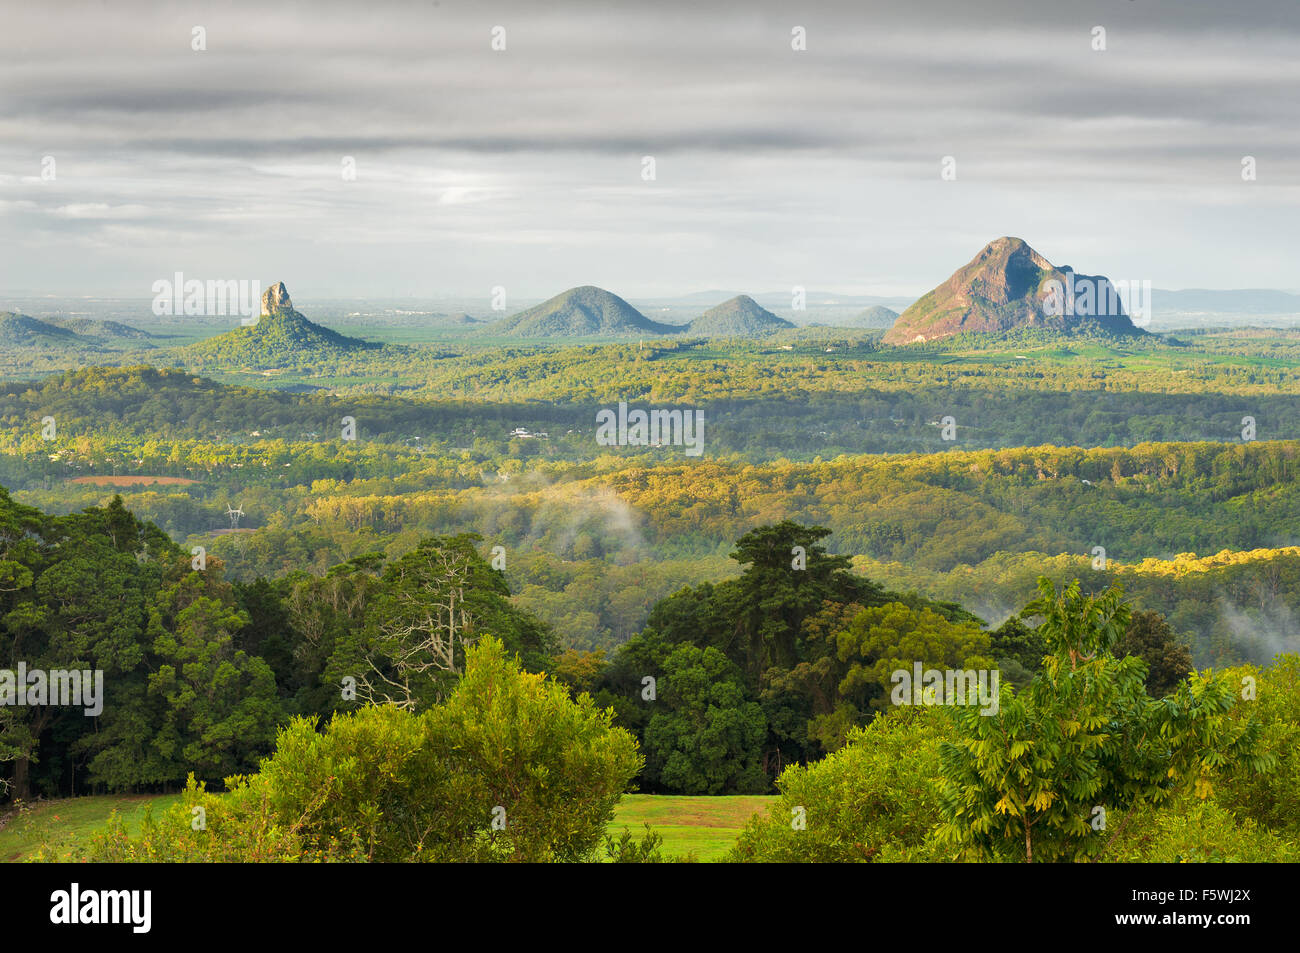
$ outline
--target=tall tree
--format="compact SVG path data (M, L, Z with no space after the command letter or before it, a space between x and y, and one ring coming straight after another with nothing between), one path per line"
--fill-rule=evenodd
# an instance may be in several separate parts
M1115 654L1119 658L1138 656L1147 664L1146 688L1153 697L1162 697L1172 692L1194 669L1190 648L1174 631L1162 614L1151 611L1134 611L1124 634L1116 645Z
M446 697L463 671L466 647L485 634L495 635L533 671L547 667L554 646L552 633L538 619L510 604L510 590L501 572L492 568L476 550L477 533L424 539L415 549L388 565L366 607L363 625L345 633L327 668L327 678L338 681L350 676L356 680L358 701L393 704L412 711Z
M799 635L804 619L821 610L826 602L855 602L865 605L877 604L883 596L883 589L868 579L852 574L848 557L829 554L819 542L832 532L821 526L806 526L787 520L774 525L760 527L739 538L731 557L745 567L739 579L724 588L724 601L732 626L728 655L739 659L753 678L769 668L788 669L799 662Z
M1194 675L1173 697L1154 702L1145 691L1146 663L1135 657L1116 659L1112 651L1129 624L1130 610L1117 587L1094 596L1081 595L1078 580L1058 592L1048 577L1039 580L1039 598L1026 607L1024 615L1041 617L1040 630L1050 650L1042 671L1021 693L1003 684L998 710L990 714L969 706L952 707L960 740L942 747L943 770L941 839L974 858L1030 861L1077 860L1098 857L1120 830L1107 830L1117 815L1126 821L1144 804L1161 804L1180 791L1191 789L1200 797L1209 797L1215 778L1231 767L1262 771L1271 761L1259 748L1260 725L1253 719L1238 717L1236 687L1221 675Z

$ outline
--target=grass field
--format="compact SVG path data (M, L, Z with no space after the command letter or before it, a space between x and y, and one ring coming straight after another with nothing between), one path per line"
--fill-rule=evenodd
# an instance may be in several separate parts
M770 796L701 796L625 795L617 806L614 819L609 826L609 833L617 838L626 826L636 838L645 832L643 824L648 822L655 831L663 837L662 849L665 855L684 855L692 852L699 861L717 861L729 850L748 819L756 812L766 812L774 798Z
M669 856L692 854L700 861L718 860L727 852L752 813L765 811L772 798L765 796L688 797L649 795L625 795L616 810L608 832L617 838L626 827L639 841L647 821L663 839L662 851ZM177 800L180 795L97 796L36 803L22 813L0 815L0 862L20 862L42 847L53 856L65 856L68 846L104 827L112 810L119 811L131 831L135 832L147 806L153 805L155 815Z
M32 803L29 810L16 814L9 811L0 817L0 862L20 862L42 847L54 857L64 857L69 846L105 826L112 811L118 810L132 833L136 832L146 807L152 804L156 815L182 795L117 795L84 797Z

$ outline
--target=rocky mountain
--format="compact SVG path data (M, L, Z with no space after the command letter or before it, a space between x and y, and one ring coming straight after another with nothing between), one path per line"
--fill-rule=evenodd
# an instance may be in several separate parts
M216 363L233 366L267 368L313 360L334 358L358 351L378 348L382 345L346 336L311 321L295 309L283 282L278 282L263 292L260 315L255 325L237 328L184 349L187 356L198 363Z
M583 286L568 290L540 304L494 323L481 330L483 335L540 338L604 336L661 335L680 333L681 327L656 323L646 317L617 295L593 286Z
M958 334L982 332L1003 333L1032 328L1065 331L1089 329L1115 334L1141 334L1127 316L1110 281L1106 277L1077 274L1067 266L1056 267L1019 238L1003 237L988 244L975 258L903 312L883 340L894 345L932 341Z
M747 337L764 335L795 327L792 323L763 308L747 295L739 295L710 309L691 322L685 331L690 334L711 337Z

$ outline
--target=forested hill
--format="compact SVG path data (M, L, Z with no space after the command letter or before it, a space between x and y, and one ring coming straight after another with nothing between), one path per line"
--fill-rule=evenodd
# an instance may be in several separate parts
M240 327L184 349L187 363L256 368L273 368L289 365L302 365L344 356L359 351L379 349L381 345L346 336L310 321L294 308L282 282L267 290L263 298L262 314L254 325Z
M238 579L327 567L366 550L404 551L423 533L482 532L511 553L508 573L521 599L580 647L612 646L637 632L655 598L725 572L730 543L759 522L788 518L830 527L835 552L863 558L872 577L960 602L994 621L1032 593L1033 579L1060 556L1077 575L1101 546L1115 572L1161 558L1178 567L1215 554L1267 550L1241 565L1197 571L1196 595L1189 603L1182 572L1153 572L1143 606L1175 615L1180 632L1230 658L1235 643L1258 644L1262 633L1285 631L1287 614L1300 608L1280 600L1275 571L1295 555L1271 552L1300 543L1300 442L1271 440L1141 444L1130 448L1029 447L894 455L855 454L824 460L667 457L663 451L594 452L590 433L550 439L467 436L466 442L398 440L392 426L431 427L424 415L449 409L382 397L356 411L361 439L342 442L337 426L346 402L227 388L173 372L158 372L157 400L147 399L152 385L95 371L76 374L76 391L55 379L41 391L16 388L0 396L0 480L26 502L60 514L126 494L131 509L186 543L220 554ZM189 419L240 432L206 439L185 432ZM168 436L143 427L151 414L170 415L178 428ZM61 421L57 440L40 439L42 407ZM246 514L238 534L227 533L229 503L241 503Z
M855 391L771 392L765 397L661 402L655 405L695 406L706 414L706 458L735 453L755 462L784 458L808 460L860 453L931 452L1025 446L1133 446L1144 442L1242 441L1243 416L1253 417L1259 439L1300 439L1300 394L1238 396L1214 392L1187 394L1119 390L1082 394L965 383L961 375L949 374L923 386L882 388L860 378ZM436 399L365 394L299 394L218 383L184 370L140 367L71 370L39 382L0 384L0 445L40 447L40 419L52 415L65 436L113 432L145 439L172 438L248 442L254 433L271 440L331 439L344 416L354 417L364 440L464 447L480 442L494 452L509 453L514 429L548 432L550 439L523 444L515 453L565 460L590 460L609 453L636 456L638 449L599 447L593 439L595 415L607 402L585 394L568 401ZM955 428L946 440L942 420L952 416ZM826 387L838 387L837 376Z
M583 286L570 289L540 304L494 323L481 332L486 335L525 338L548 338L676 334L683 329L677 326L660 324L646 317L617 295L595 286Z
M711 337L749 337L767 335L796 326L763 308L748 295L739 295L710 309L689 324L687 334Z
M49 317L44 319L45 323L50 325L68 330L80 336L94 339L135 342L137 344L151 340L156 336L151 333L117 321L74 317Z
M76 342L77 336L72 330L55 325L27 315L13 312L0 312L0 346L31 346L43 344Z

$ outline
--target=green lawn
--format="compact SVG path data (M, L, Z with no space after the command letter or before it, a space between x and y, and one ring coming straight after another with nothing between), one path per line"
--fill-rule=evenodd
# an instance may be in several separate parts
M45 848L55 856L62 856L70 844L105 826L112 811L118 810L132 833L136 832L146 807L153 804L155 816L179 798L179 794L167 795L117 795L84 797L32 803L29 811L14 814L9 808L0 817L0 862L20 862L37 849Z
M663 839L662 851L669 856L692 854L700 861L718 860L728 851L751 814L767 811L772 796L701 796L625 795L616 809L608 832L616 837L627 827L638 840L644 832L643 824L648 822ZM153 805L155 815L180 798L179 794L165 795L123 795L86 797L34 803L29 811L0 815L0 862L20 862L41 847L57 857L66 853L67 846L104 827L112 810L118 811L134 834L147 806Z
M765 813L774 798L770 796L701 796L625 795L616 808L614 818L609 827L609 833L618 837L626 826L637 837L644 833L643 824L648 822L655 831L663 837L662 851L667 855L682 855L693 852L699 861L719 860L729 850L748 819L755 813Z

